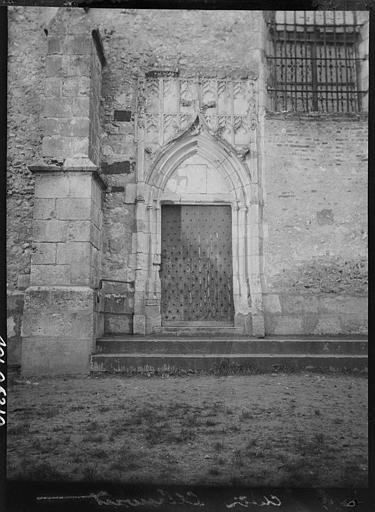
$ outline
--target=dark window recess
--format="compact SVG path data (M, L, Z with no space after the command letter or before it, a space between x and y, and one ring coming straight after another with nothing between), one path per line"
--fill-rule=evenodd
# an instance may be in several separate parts
M274 111L282 111L357 112L361 110L361 92L358 87L358 74L359 60L357 50L359 28L354 11L275 11L270 13L268 24L272 42L272 55L268 56L271 71L268 90L271 96Z
M122 186L112 186L111 188L111 192L114 193L124 192L125 188Z
M179 71L178 67L173 69L154 69L149 71L145 73L146 78L170 77L178 77L179 75Z
M125 161L122 162L115 162L110 164L104 163L102 165L102 169L105 175L106 174L128 174L135 171L135 162Z
M131 119L132 112L128 110L115 110L114 113L114 120L116 121L125 122L129 122Z

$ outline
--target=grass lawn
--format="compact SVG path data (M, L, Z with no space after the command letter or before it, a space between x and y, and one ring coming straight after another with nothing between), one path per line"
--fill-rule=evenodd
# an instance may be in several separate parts
M8 478L43 480L101 480L172 484L188 484L311 487L367 487L367 380L364 376L308 373L287 375L281 374L218 377L202 376L158 378L135 377L125 378L118 376L16 380L8 384Z

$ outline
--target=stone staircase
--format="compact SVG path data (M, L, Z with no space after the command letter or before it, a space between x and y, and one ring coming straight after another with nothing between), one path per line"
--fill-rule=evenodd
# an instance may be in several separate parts
M363 336L341 337L299 337L295 336L252 338L225 333L219 333L214 328L211 334L206 330L189 336L185 329L175 330L158 335L147 336L129 335L106 336L97 339L96 353L91 356L91 373L96 374L105 372L130 374L143 373L169 373L192 372L233 374L238 373L267 372L281 370L315 370L342 371L348 370L367 371L367 338Z

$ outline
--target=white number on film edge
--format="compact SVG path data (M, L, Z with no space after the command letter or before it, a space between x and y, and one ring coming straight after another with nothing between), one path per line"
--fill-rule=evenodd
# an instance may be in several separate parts
M5 364L4 360L2 359L4 355L4 349L1 347L6 347L6 344L3 338L0 335L0 363ZM6 391L1 385L0 387L0 393L4 395L4 396L0 398L0 406L4 406L6 403ZM0 427L5 425L5 419L4 417L6 413L7 412L1 409L0 410ZM0 372L0 382L4 382L5 381L5 377L3 373L4 372Z

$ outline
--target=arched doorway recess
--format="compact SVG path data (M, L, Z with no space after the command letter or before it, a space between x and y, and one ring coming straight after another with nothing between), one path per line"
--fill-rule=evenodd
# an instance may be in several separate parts
M162 261L162 209L168 205L192 207L191 212L203 206L223 207L223 210L204 210L214 216L219 212L227 212L230 208L230 255L231 283L229 287L232 299L233 313L231 319L227 316L226 321L231 320L236 333L260 336L264 336L264 326L260 272L258 211L259 205L257 201L257 184L252 181L251 172L246 163L241 161L229 143L220 139L211 133L202 116L198 114L191 126L181 135L172 140L160 151L138 191L136 203L137 231L138 230L134 328L135 333L150 333L162 330L166 319L165 313L163 319L163 288L161 280L163 276Z

